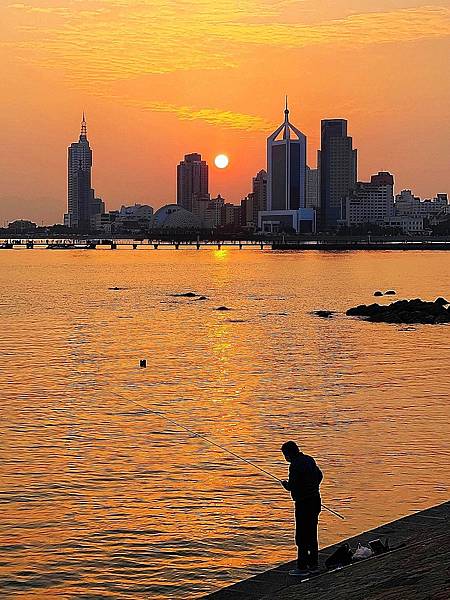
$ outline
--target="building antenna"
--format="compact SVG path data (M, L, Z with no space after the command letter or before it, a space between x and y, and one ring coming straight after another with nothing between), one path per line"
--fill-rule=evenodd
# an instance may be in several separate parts
M84 110L82 114L81 131L81 135L82 137L86 137L87 135L87 125L85 116L85 112Z
M288 97L286 93L285 98L285 108L284 112L285 116L284 127L284 139L289 140L290 138L290 129L289 118Z

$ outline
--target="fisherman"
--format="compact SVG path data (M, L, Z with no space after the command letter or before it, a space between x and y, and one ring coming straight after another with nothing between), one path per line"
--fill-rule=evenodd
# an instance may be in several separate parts
M318 519L321 508L321 500L319 487L323 478L323 474L312 457L302 453L294 441L288 441L282 445L281 450L286 461L290 463L289 470L289 479L282 482L283 487L290 492L295 505L295 542L298 548L297 568L289 572L290 575L305 577L318 570Z

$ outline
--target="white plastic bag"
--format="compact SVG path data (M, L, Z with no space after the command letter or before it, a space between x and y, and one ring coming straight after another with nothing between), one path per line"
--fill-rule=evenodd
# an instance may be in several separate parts
M357 548L353 555L352 560L354 561L361 560L369 558L373 555L373 552L369 547L363 546L359 543Z

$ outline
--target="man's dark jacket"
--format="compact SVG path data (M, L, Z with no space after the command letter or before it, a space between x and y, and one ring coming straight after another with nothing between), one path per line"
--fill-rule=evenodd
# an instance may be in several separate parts
M312 457L300 452L291 462L289 468L289 477L286 488L291 492L292 499L297 502L320 495L319 487L323 478L323 474Z

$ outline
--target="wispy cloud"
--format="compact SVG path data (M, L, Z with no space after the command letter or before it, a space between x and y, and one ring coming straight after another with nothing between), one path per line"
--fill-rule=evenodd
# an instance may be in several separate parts
M181 120L193 121L198 120L203 121L211 125L217 125L222 127L244 131L266 131L270 128L271 124L261 117L254 115L210 108L197 108L190 106L179 106L174 104L161 102L147 102L136 100L129 98L125 99L121 98L121 103L144 110L155 112L162 112L174 114Z
M381 13L372 13L352 15L344 19L339 19L312 25L282 24L266 24L262 25L244 24L225 24L220 34L228 41L232 40L243 43L273 45L294 48L317 44L335 44L344 45L394 43L399 43L426 38L446 37L450 35L450 9L443 7L436 7L429 6L413 9L406 9Z
M79 81L83 79L105 81L134 77L143 74L172 72L178 70L221 69L238 65L242 55L254 44L293 48L321 44L353 45L357 44L398 43L417 39L450 36L450 8L429 6L379 13L358 14L342 19L306 25L299 23L281 23L276 21L282 9L290 10L291 1L273 2L266 0L121 0L85 0L81 2L61 0L61 5L47 4L40 2L10 4L8 8L25 14L20 24L22 39L15 39L14 44L28 59L41 61L46 66L65 71L67 75ZM32 16L35 11L49 14L49 23L40 22L38 30Z
M450 35L450 9L442 6L428 6L384 12L359 14L340 19L305 25L292 17L300 15L299 1L287 0L61 0L29 0L28 3L13 3L1 10L15 11L17 27L13 36L4 36L0 45L9 46L17 56L42 68L53 69L78 86L88 89L95 86L100 93L109 94L111 83L152 74L161 74L184 70L204 70L233 68L240 65L245 57L258 46L266 48L301 48L314 45L348 46L387 43L446 37ZM201 119L207 122L242 129L263 127L263 119L212 109L198 110L155 102L146 106L148 110L174 112L180 119Z

